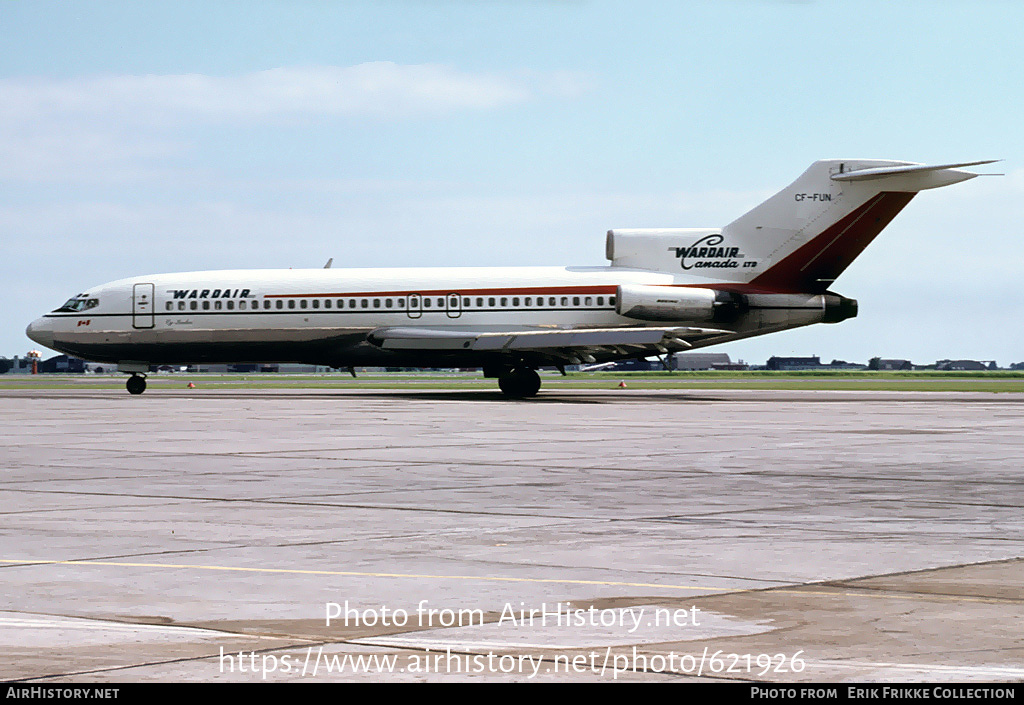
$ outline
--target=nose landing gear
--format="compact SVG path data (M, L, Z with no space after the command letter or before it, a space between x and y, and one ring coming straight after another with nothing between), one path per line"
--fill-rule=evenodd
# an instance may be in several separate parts
M126 387L128 392L133 395L142 394L146 389L147 385L145 376L134 372L128 379L126 383Z

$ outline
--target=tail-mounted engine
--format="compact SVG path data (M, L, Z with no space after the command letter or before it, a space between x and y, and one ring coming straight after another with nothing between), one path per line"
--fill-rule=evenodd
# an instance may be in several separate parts
M705 288L637 285L620 285L617 291L616 310L619 315L645 321L673 321L726 323L736 320L748 307L746 297L741 294Z

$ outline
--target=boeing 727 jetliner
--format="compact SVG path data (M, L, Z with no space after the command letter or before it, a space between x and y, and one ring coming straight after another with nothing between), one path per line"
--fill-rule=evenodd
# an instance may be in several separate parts
M857 302L831 291L834 281L919 191L949 185L978 176L959 169L991 161L930 166L894 160L821 160L811 165L794 183L725 227L694 229L618 229L607 232L608 266L277 270L232 270L149 275L124 279L88 289L27 326L27 335L41 345L88 360L114 363L129 376L127 390L138 395L146 389L145 374L153 364L296 362L351 368L355 366L481 367L509 397L531 397L541 388L538 367L601 362L666 354L818 323L835 323L857 315Z

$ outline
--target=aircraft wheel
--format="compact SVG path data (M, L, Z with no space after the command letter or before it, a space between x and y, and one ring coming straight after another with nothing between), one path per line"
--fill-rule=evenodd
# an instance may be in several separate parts
M521 369L521 373L525 392L524 396L531 397L536 396L541 386L541 380L538 373L533 369Z
M138 375L133 375L127 379L126 385L127 391L131 394L135 395L142 394L145 390L147 386L145 378Z
M541 385L540 377L535 370L528 368L516 368L506 372L499 377L499 388L508 398L523 398L535 396L538 392Z

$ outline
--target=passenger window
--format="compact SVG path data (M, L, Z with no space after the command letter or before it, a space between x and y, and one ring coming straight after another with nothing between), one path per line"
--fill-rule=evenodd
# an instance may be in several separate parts
M464 298L463 301L462 305L465 307L470 307L471 305L471 299L469 298Z
M214 309L217 310L221 310L222 308L222 303L219 299L214 302Z
M476 307L483 307L483 298L479 296L476 300Z
M445 306L444 299L442 298L437 298L437 305L439 308L443 308Z
M361 302L361 307L365 309L369 307L369 300L367 299L362 299Z
M385 300L385 307L389 309L393 308L393 300L389 298L388 298L386 299Z
M604 297L602 296L598 296L597 299L597 305L599 306L603 306L604 304Z
M307 300L303 299L301 300L300 301L300 308L302 309L306 309L307 307Z
M405 305L405 299L401 298L397 300L397 304L399 308L403 308Z
M283 309L283 302L281 299L277 299L279 300L276 300L276 308L280 310L281 309Z
M318 309L321 302L317 299L313 299L315 300L312 300L311 305L313 309Z
M532 304L532 297L526 297L524 300L524 305L527 306L531 306Z
M500 302L502 307L506 307L508 301L507 297L501 297L501 298Z
M520 301L519 297L513 297L512 302L513 307L517 307L520 305Z
M590 297L585 297L584 302L585 306L591 306L592 304L592 298Z
M331 300L327 299L324 302L324 308L326 309L330 309L332 304L331 305Z
M178 310L180 311L184 311L186 307L186 303L183 301L179 301L178 304Z
M338 309L342 309L344 306L344 300L342 299L338 299L336 303Z
M374 298L376 299L373 299L373 308L378 309L379 309L381 305L381 301L382 300Z
M431 307L431 299L428 297L424 297L423 300L423 306L428 308Z
M195 301L191 301L190 304L190 309L193 310L197 310L198 306L197 302Z
M564 308L564 306L568 306L568 297L562 297L561 300L561 304Z
M580 297L573 297L573 305L575 306L579 306L580 304Z
M230 310L234 310L235 303L234 300L228 300L227 303L227 309Z
M288 308L290 309L294 309L296 308L296 304L294 299L289 299L288 302Z
M169 301L166 304L166 310L170 311L173 310L173 302Z
M609 305L610 305L614 306L616 302L615 298L616 297L613 296L609 297Z
M209 310L210 308L210 303L207 299L202 302L202 309L205 310Z
M356 308L356 300L354 299L350 299L349 302L349 308Z
M551 306L556 306L556 298L554 297L549 297L548 301L548 305Z
M490 307L494 307L496 304L496 299L493 297L489 297L488 301Z
M246 310L247 306L247 301L243 300L239 302L239 309L242 310Z

